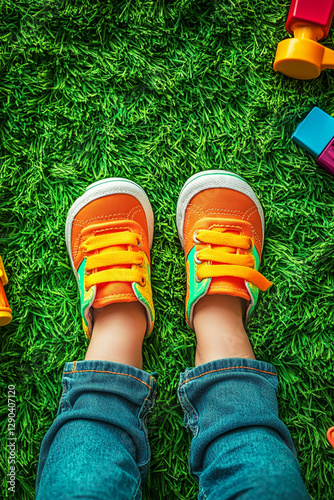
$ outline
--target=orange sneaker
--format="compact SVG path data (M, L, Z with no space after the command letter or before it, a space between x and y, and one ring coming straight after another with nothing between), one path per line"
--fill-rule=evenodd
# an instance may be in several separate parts
M177 225L180 240L185 252L187 275L186 318L189 326L193 328L193 314L195 305L202 296L220 294L240 297L249 301L246 316L246 321L255 309L258 298L259 290L267 290L272 284L259 273L264 234L264 217L261 205L251 187L239 176L231 172L216 170L209 170L192 176L182 188L177 205Z
M147 335L152 331L154 323L154 310L152 296L150 273L150 250L153 239L154 220L152 208L146 194L141 187L132 181L121 178L112 178L99 181L88 186L84 194L76 200L70 209L67 217L65 234L67 248L71 262L79 287L83 329L90 339L93 323L92 308L101 308L112 303L138 301L143 304L147 314Z

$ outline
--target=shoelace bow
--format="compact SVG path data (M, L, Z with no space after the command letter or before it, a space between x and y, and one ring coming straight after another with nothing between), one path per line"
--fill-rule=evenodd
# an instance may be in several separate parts
M218 245L213 248L207 248L200 250L195 253L195 260L199 265L203 262L209 262L209 265L201 266L197 268L197 277L199 281L205 278L222 277L227 276L241 278L251 283L263 291L268 289L272 283L265 278L261 273L254 269L255 260L251 253L253 246L251 238L246 236L230 233L211 230L199 230L194 233L193 239L196 244L205 244ZM243 249L249 252L243 255L235 253L235 249ZM220 264L211 264L215 262Z
M128 231L119 232L99 235L89 237L85 242L81 244L81 249L88 254L85 269L85 276L84 280L86 289L96 285L108 282L136 282L143 286L145 282L142 270L137 268L133 269L121 268L114 267L110 269L99 270L99 269L114 266L127 265L135 265L141 267L144 261L141 252L130 250L115 250L103 253L95 253L89 256L89 253L98 250L109 248L114 246L131 245L141 246L141 238L139 234ZM95 270L97 271L92 273L89 272Z

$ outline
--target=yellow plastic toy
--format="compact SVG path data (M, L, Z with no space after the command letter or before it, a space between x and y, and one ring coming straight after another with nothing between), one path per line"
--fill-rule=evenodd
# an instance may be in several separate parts
M276 56L274 64L274 69L290 77L297 79L312 79L318 77L323 69L334 69L334 51L319 44L318 41L328 36L328 32L330 28L334 12L334 0L319 0L312 2L308 0L292 0L287 22L286 29L289 33L293 34L294 38L286 39L278 44Z
M8 279L6 274L1 256L0 257L0 326L4 326L11 322L12 318L12 312L10 308L5 294L4 287L8 282Z

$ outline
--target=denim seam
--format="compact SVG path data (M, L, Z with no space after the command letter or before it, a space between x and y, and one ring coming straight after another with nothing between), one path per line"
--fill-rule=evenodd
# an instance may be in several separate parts
M119 375L127 376L135 379L143 384L150 389L152 389L152 387L148 384L140 379L132 375L124 373L120 373L111 371L93 370L94 369L81 370L73 371L73 367L71 372L64 372L64 376L66 374L72 374L88 372L101 373L105 373Z
M64 388L64 391L62 395L60 403L61 409L62 409L60 413L63 413L67 411L72 409L72 406L68 398L69 394L71 390L71 380L64 376L62 380Z
M208 498L204 491L204 490L200 485L199 490L200 494L202 495L204 499L207 499Z
M66 394L68 390L67 383L66 384L66 379L64 376L62 380L63 386L63 392L61 398L61 402L62 412L64 412L65 411L64 400Z
M139 466L138 464L138 469L142 477L149 469L150 464L150 460L151 456L149 451L149 456L147 462L143 465Z
M192 380L199 378L203 376L211 373L229 370L240 369L246 369L256 371L258 372L276 376L278 375L272 372L266 371L251 367L240 366L236 366L234 367L227 367L213 370L205 372L201 374L185 380L181 385L180 388L185 384ZM188 371L187 374L188 376Z
M134 495L133 494L132 500L136 500L139 490L140 492L141 486L141 480L139 480L137 484L137 486L135 490Z
M197 422L198 422L198 416L190 402L186 394L185 390L180 387L179 392L181 405L185 413L189 415L190 413L189 409L191 410ZM196 437L198 433L199 430L198 423L196 427L190 423L190 419L188 417L188 424L190 429L193 434L194 437Z
M152 389L153 388L149 387L148 392L138 412L138 417L137 417L140 423L140 427L145 437L146 450L147 454L147 459L144 463L143 465L138 466L139 470L142 471L146 469L144 468L148 468L150 461L150 450L148 436L147 428L146 424L145 419L150 409L150 405L151 401L148 398L149 394Z

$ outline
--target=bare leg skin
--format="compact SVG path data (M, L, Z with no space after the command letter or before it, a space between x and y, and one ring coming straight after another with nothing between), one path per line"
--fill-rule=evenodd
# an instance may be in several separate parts
M205 296L196 304L194 314L194 325L197 341L197 347L195 361L195 366L211 361L223 358L231 358L235 357L255 359L255 356L243 324L243 319L246 303L243 299L226 295L212 295Z
M96 360L111 361L130 365L142 370L142 345L147 326L147 322L146 313L142 304L138 302L132 302L130 303L119 303L111 304L100 309L94 309L94 323L91 340L85 358L87 360Z

